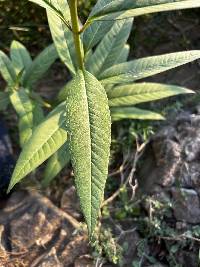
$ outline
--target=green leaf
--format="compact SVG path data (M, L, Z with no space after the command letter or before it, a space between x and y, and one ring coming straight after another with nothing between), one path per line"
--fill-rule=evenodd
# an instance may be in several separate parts
M8 105L10 101L9 100L9 94L6 92L0 92L0 111L5 111L6 110Z
M189 51L173 53L157 56L148 57L135 60L120 64L114 66L104 71L100 76L100 78L104 84L110 84L127 83L151 76L182 65L190 62L200 58L200 50L193 50Z
M108 5L114 1L112 0L98 0L94 7L93 7L91 12L89 16L90 17L92 17L96 14L100 12L105 5Z
M70 161L70 155L69 150L68 143L66 143L49 159L45 168L44 178L42 182L43 187L47 187L50 183L60 172Z
M61 102L65 101L68 94L69 89L71 85L71 82L73 81L69 81L66 85L64 85L62 89L60 91L58 95L58 101Z
M12 63L5 53L4 54L1 50L0 53L0 70L1 74L5 80L8 84L13 84L15 82L16 78L16 74L14 69L12 65Z
M21 147L28 141L32 134L33 126L33 111L34 107L33 104L28 95L24 89L20 89L20 90L12 92L10 96L10 100L13 106L19 117L19 125L20 143Z
M13 41L11 44L11 48L10 53L12 62L15 69L17 75L24 69L25 71L29 68L32 63L32 60L29 53L25 47L19 42L17 41Z
M123 48L121 50L113 63L113 65L123 63L127 61L129 55L130 49L130 45L126 44L125 44Z
M39 103L35 101L33 101L34 106L33 113L33 129L41 123L44 119L44 113L40 103Z
M116 21L112 28L111 29L105 36L101 42L97 47L94 53L93 54L86 63L86 66L90 73L91 73L97 77L103 70L107 69L113 65L121 52L130 34L131 29L132 27L133 19L127 19L129 20L124 20Z
M107 21L95 21L91 24L89 26L83 33L83 40L85 52L89 51L91 49L99 43L105 35L111 28L115 22L114 20L111 20ZM97 3L93 8L89 16L90 17L98 10L101 5L102 0L101 2L101 0L97 2Z
M90 21L102 19L101 20L121 19L139 16L141 15L159 12L176 10L192 8L200 7L200 2L196 0L142 0L144 1L138 0L135 1L131 0L103 0L96 10L90 15Z
M28 0L31 2L35 3L49 11L53 12L56 16L62 20L67 26L68 22L65 18L63 14L63 10L59 8L58 9L56 5L55 7L55 1L58 1L56 0Z
M118 56L118 58L117 56L113 65L123 63L127 61L130 50L130 46L127 44L126 44L121 51L121 52ZM111 90L113 89L114 85L110 84L106 85L108 84L104 84L104 87L107 93Z
M161 99L168 97L177 95L182 94L194 93L194 92L186 88L172 85L168 85L155 83L139 83L137 84L127 85L115 87L114 89L109 91L108 94L109 102L109 106L113 107L114 106L126 106L135 105L141 103L148 102Z
M66 103L61 103L56 109L52 111L46 119L39 125L35 129L29 141L25 144L17 162L15 169L12 176L8 191L9 192L14 186L17 183L40 165L58 150L67 140L67 132L65 128L65 124L66 118L63 111L64 111L63 106Z
M112 107L111 110L111 116L113 121L118 121L123 119L127 119L144 120L164 120L165 118L161 115L157 113L147 110L145 110L133 107Z
M50 67L55 61L58 57L57 51L56 50L54 44L52 44L43 50L36 58L26 72L23 78L23 86L27 88L28 88L35 84L47 71Z
M115 21L110 20L112 21L95 21L84 31L83 36L83 41L85 53L91 49L99 43L105 35L111 28L115 22Z
M73 40L73 36L72 32L68 29L61 19L58 18L53 12L49 11L47 11L48 20L51 33L59 55L61 59L68 68L72 74L75 74L75 57L75 50ZM59 1L57 0L53 0L52 2L57 8L61 8L62 9L64 14L65 14L65 18L67 21L71 21L70 11L68 5L67 0L63 0Z
M56 9L53 5L51 0L29 0L29 1L34 3L46 9L48 9L55 12L55 13L59 13L60 11Z
M80 200L81 207L87 223L90 238L93 233L99 213L104 191L105 183L107 178L111 136L111 123L107 97L104 89L94 76L85 71L83 72L79 71L72 82L69 88L66 101L67 105L67 128L69 132L69 141L72 163L74 169L76 186Z

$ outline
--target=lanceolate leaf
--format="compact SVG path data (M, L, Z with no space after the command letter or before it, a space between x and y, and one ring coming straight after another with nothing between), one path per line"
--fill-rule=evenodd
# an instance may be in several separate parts
M189 51L173 53L157 56L150 57L139 59L124 63L116 65L106 70L100 75L100 79L104 81L101 81L106 84L128 83L134 81L151 76L182 65L190 62L200 58L200 50L192 50L194 51Z
M44 119L44 113L42 108L39 102L38 104L36 101L32 101L34 106L33 113L33 129L41 123Z
M42 181L42 185L45 187L49 185L51 181L55 178L66 165L69 164L70 160L70 156L68 143L66 143L48 160L45 170L44 176L44 180Z
M114 1L112 0L98 0L96 4L92 9L91 13L90 13L89 17L92 17L99 13L102 9L103 8L107 5L108 5Z
M23 86L26 87L30 87L38 81L45 73L49 68L55 61L58 57L58 55L54 45L52 44L42 51L36 58L26 72L23 78Z
M61 59L65 64L68 68L72 74L75 74L75 54L73 40L73 36L72 32L68 29L61 19L60 19L56 16L54 12L47 10L47 12L48 20L52 36L57 49L59 55ZM72 20L71 19L69 8L67 1L68 0L63 0L59 1L57 0L53 0L52 2L57 8L61 8L63 11L64 16L65 14L65 19L68 21Z
M127 44L125 44L123 48L122 48L120 53L118 55L113 63L113 65L123 63L127 61L129 54L130 50L130 46Z
M50 0L29 0L29 1L37 4L46 9L48 9L55 12L56 13L60 13L60 11L56 9L52 3L52 1Z
M73 81L69 81L60 91L58 95L58 101L61 102L65 101L68 94L68 91L71 85L71 82Z
M21 147L28 141L32 134L33 126L33 104L28 95L24 89L19 89L21 90L15 91L10 95L10 98L11 102L19 117L19 125L20 143Z
M1 51L0 52L0 72L3 77L8 84L13 84L15 82L16 78L16 74L14 69L10 60L7 56L6 54Z
M133 107L113 107L112 109L111 107L111 112L112 120L114 121L118 121L123 119L127 119L144 120L164 120L164 117L161 115L157 113L147 110L145 110Z
M115 22L116 21L110 20L112 21L95 21L84 31L83 36L84 49L85 51L86 52L93 48L95 45L99 43L99 42L111 28Z
M190 90L183 87L176 86L172 85L159 84L155 83L138 83L140 84L136 84L120 86L116 87L108 92L109 104L109 106L128 106L137 104L156 100L176 95L183 94L193 93L194 92Z
M98 21L94 22L91 24L89 26L84 32L83 34L83 38L84 48L86 52L91 49L100 42L105 35L111 28L115 22L113 21L115 20L110 20L108 21ZM93 8L90 14L90 17L99 9L104 1L100 0L99 0L95 6ZM112 0L108 0L110 1Z
M25 71L29 68L32 63L32 60L29 53L25 47L20 43L17 41L13 41L11 45L11 49L10 53L12 62L15 68L17 76L24 68Z
M0 111L2 111L6 110L7 107L9 103L9 94L6 92L0 92Z
M121 51L121 52L118 56L118 58L117 56L113 65L123 63L127 61L130 50L130 46L127 44L126 44ZM104 87L107 93L111 90L112 90L114 85L110 84L106 85L108 84L104 84Z
M107 177L109 156L111 136L111 123L107 97L103 87L96 79L96 78L86 71L83 72L79 71L75 77L69 89L66 101L67 109L67 129L69 132L69 141L72 163L74 169L76 186L80 199L80 203L87 223L90 236L93 234L102 201L105 184Z
M65 23L68 24L68 22L65 18L63 14L63 10L59 8L56 6L55 5L55 0L28 0L39 5L47 10L51 11L52 12Z
M139 16L141 15L159 12L176 10L183 9L200 7L200 4L198 0L143 0L145 1L137 0L136 1L130 0L103 0L105 1L101 1L101 6L98 7L90 16L90 20L97 20L99 19L104 20L117 19L121 19Z
M21 153L14 171L9 187L8 191L10 191L14 186L17 183L36 168L40 165L59 149L67 140L67 132L65 128L65 119L63 105L66 104L61 104L53 111L49 115L41 124L36 127L31 137L24 147Z
M116 21L112 28L111 29L106 35L101 42L97 47L93 55L91 56L86 64L87 69L94 75L97 77L102 71L103 70L107 69L112 66L120 54L129 36L132 26L133 19L127 19L129 20L124 20Z

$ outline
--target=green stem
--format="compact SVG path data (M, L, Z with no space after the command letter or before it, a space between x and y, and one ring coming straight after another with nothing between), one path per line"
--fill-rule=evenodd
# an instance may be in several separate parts
M83 70L84 68L83 62L82 49L80 36L79 29L78 11L77 10L77 0L68 0L69 4L70 12L71 15L72 29L74 40L75 48L77 57L77 61L79 69Z
M91 22L92 21L87 20L86 22L80 30L79 33L82 33L90 26Z

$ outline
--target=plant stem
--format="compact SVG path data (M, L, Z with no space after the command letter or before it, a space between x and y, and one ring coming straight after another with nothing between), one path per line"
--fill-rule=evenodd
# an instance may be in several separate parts
M68 0L70 10L72 26L72 30L73 34L75 47L77 58L78 68L82 70L84 69L83 60L82 51L80 35L79 30L79 22L78 17L77 4L77 0Z
M86 22L80 30L79 33L81 33L85 31L89 26L91 23L91 21L87 20Z

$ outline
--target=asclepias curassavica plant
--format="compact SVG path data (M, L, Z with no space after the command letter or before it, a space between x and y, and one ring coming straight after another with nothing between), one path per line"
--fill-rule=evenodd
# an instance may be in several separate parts
M59 103L34 130L31 136L24 146L15 168L9 187L8 192L23 178L49 158L50 166L56 166L57 170L66 163L64 154L69 152L74 172L76 186L81 206L87 225L90 239L92 238L99 215L104 193L104 189L107 178L111 139L111 122L126 118L147 120L145 119L159 120L164 118L159 114L134 107L138 104L180 94L192 93L191 90L178 86L153 83L135 83L139 80L185 64L200 58L200 50L173 53L127 61L129 50L127 42L132 26L134 17L150 13L191 8L200 7L200 0L99 0L92 10L86 22L82 25L78 17L77 0L30 0L46 9L50 28L57 51L61 59L70 71L72 78L58 94ZM47 180L53 178L47 176Z

